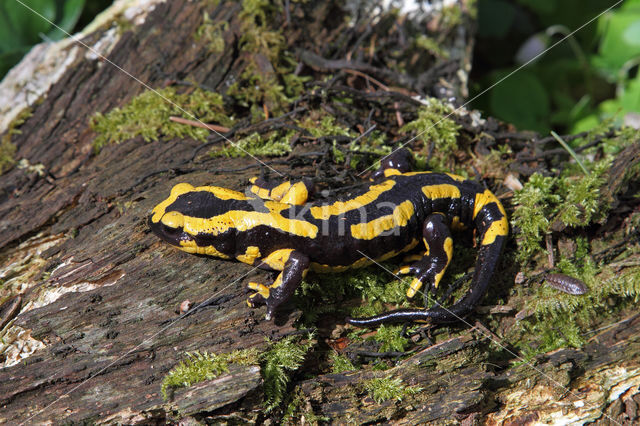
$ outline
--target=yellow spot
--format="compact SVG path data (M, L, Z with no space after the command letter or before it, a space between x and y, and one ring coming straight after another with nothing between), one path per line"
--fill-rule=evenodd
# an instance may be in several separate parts
M271 253L262 260L262 262L268 265L271 269L282 271L285 264L294 250L292 249L281 249L275 251Z
M276 288L281 286L283 281L283 275L281 272L277 277L273 284L269 287L274 288Z
M308 197L308 191L306 185L302 182L298 182L294 184L282 198L280 202L293 205L303 205L307 201Z
M199 254L204 255L213 256L225 259L230 259L231 257L223 253L218 251L214 246L198 246L195 241L192 240L188 241L180 241L180 249L186 252L194 254Z
M291 187L291 183L288 181L285 182L277 186L273 189L271 191L271 197L273 200L280 201Z
M252 185L250 189L250 193L251 192L259 197L259 198L264 199L270 199L270 193L268 189L265 189L260 187L256 185Z
M244 263L246 263L250 265L253 265L256 259L258 259L261 255L259 248L256 246L248 246L245 252L245 254L236 256L236 259Z
M453 241L451 237L447 237L443 245L443 248L447 257L446 263L440 272L435 275L433 284L434 288L438 288L439 283L444 275L445 272L452 258L453 248Z
M410 273L410 266L403 266L405 267L401 267L397 272L397 274L406 274Z
M167 213L162 216L161 221L166 226L177 229L178 228L182 228L184 223L184 216L178 212L173 211Z
M459 189L455 185L449 184L440 184L436 185L429 185L422 187L422 191L428 198L433 200L443 198L460 198L461 194Z
M368 240L372 239L389 230L399 227L406 226L411 217L414 215L414 207L411 201L408 200L395 207L393 213L370 221L368 222L351 225L351 233L354 238Z
M508 235L508 222L504 216L502 219L493 222L485 232L482 241L481 245L487 245L492 244L495 240L496 236L504 236Z
M420 290L423 284L418 278L414 278L411 283L409 288L406 293L408 298L410 298L414 297L416 293Z
M313 218L325 220L328 219L332 216L343 214L349 211L355 210L373 202L383 193L392 189L396 183L394 180L386 180L380 184L371 186L367 192L351 200L345 201L338 201L330 205L317 206L309 208Z
M253 282L249 282L248 285L249 288L256 291L259 294L266 299L270 296L270 291L268 287L260 283Z
M425 246L426 250L424 254L424 256L429 256L430 252L430 248L429 244L427 240L423 238L423 242Z
M499 210L503 215L506 219L506 213L503 206L494 194L487 189L482 193L476 194L474 205L473 219L475 219L478 214L483 207L493 202L497 204Z
M395 175L398 175L402 174L399 170L391 168L389 168L384 170L384 176L387 177Z

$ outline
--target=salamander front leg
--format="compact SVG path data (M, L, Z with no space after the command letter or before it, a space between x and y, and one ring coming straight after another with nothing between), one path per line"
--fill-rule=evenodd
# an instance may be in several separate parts
M256 293L250 296L247 302L250 307L255 307L266 303L267 307L266 320L270 320L278 306L287 301L301 282L308 271L310 262L308 256L298 251L292 251L285 262L283 270L277 277L275 281L269 286L252 282L248 285L250 289L256 290Z
M403 274L412 274L416 276L411 283L407 293L407 297L412 298L421 289L423 285L427 285L424 295L426 306L427 300L427 291L434 291L438 286L451 260L453 247L453 243L448 225L445 216L441 214L432 214L426 218L423 224L423 241L425 245L426 251L423 257L411 266L405 266L398 271Z

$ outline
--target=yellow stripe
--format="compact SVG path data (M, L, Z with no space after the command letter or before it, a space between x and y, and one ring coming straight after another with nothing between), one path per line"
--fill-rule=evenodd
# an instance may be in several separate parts
M306 221L286 218L270 208L270 213L235 210L210 218L206 218L184 217L184 225L183 230L191 235L195 235L203 233L215 236L223 233L231 229L241 232L249 230L261 225L268 226L285 232L304 237L315 238L318 232L318 227ZM287 205L282 205L282 208L287 208ZM280 203L272 203L277 205Z
M367 192L351 200L345 202L341 201L338 201L330 205L317 206L309 208L313 218L324 220L328 219L332 216L343 214L349 211L357 209L373 202L383 193L392 189L396 183L394 180L386 180L380 184L371 186Z
M308 197L308 191L306 185L302 182L297 182L296 184L292 185L284 196L282 197L281 202L283 203L295 205L303 205L307 201Z
M191 185L187 183L179 183L173 187L169 197L154 207L152 218L151 217L152 222L157 223L161 220L168 206L174 203L179 196L191 192L209 192L213 194L217 197L223 200L227 200L231 199L238 200L249 200L243 193L224 188L212 186L204 186L195 188Z
M483 193L476 194L474 205L473 220L482 208L488 204L495 202L503 215L506 219L506 213L502 205L498 199L490 190L486 189Z
M422 191L428 198L433 200L443 198L460 198L461 194L459 189L455 185L449 184L440 184L436 185L429 185L422 187Z
M495 221L489 226L485 233L481 245L487 245L492 244L495 240L496 236L504 236L508 235L508 223L505 216L501 220Z
M291 188L291 184L288 180L272 189L270 194L271 198L278 201L282 199L282 198L287 192Z
M392 214L381 217L365 223L351 225L351 233L354 238L368 240L372 239L378 236L382 233L395 228L399 226L402 227L406 226L411 217L414 215L414 207L411 201L406 201L395 207L395 208Z

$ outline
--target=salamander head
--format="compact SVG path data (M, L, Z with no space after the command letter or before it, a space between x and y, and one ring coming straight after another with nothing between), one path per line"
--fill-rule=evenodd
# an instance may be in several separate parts
M211 186L195 187L185 183L181 183L174 186L169 197L157 205L153 210L148 220L151 230L164 241L187 252L225 258L232 256L235 246L234 240L235 232L234 216L228 212L249 209L248 199L244 194L224 188Z

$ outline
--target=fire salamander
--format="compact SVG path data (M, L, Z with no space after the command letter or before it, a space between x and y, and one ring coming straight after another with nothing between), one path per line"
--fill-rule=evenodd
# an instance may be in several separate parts
M508 222L504 208L494 194L477 183L455 175L426 172L410 172L411 154L404 149L386 159L368 187L348 199L325 203L306 203L312 187L309 182L287 182L277 185L253 177L247 194L225 188L210 186L194 187L186 183L174 185L169 197L155 207L149 219L150 227L160 238L186 252L239 261L268 270L281 271L271 285L249 282L249 288L256 291L247 300L250 307L267 304L266 320L270 320L277 307L289 298L309 271L324 273L362 267L409 251L423 244L418 260L400 269L398 273L415 275L406 293L410 299L424 286L430 291L437 287L451 259L453 243L450 230L475 228L480 239L475 271L469 292L448 309L438 306L428 309L399 309L369 318L347 318L347 322L359 326L374 326L382 323L412 321L438 323L454 322L466 315L477 305L486 292L508 232Z

